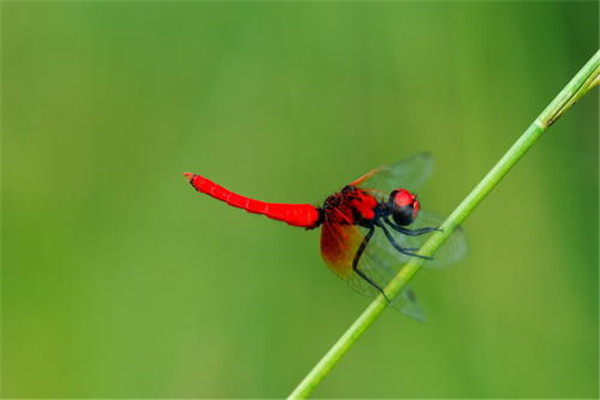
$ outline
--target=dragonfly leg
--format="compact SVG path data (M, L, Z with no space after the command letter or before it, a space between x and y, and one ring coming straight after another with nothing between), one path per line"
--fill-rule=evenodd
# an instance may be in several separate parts
M396 231L403 234L410 236L416 236L432 232L433 231L442 231L441 229L434 227L428 227L417 229L408 229L400 226L394 223L388 219L384 219L385 222Z
M355 254L352 264L352 268L358 275L381 293L389 304L391 301L387 296L382 288L367 275L358 268L358 264L363 253L367 246L375 231L374 227L372 227L363 239Z
M401 253L404 254L411 256L422 258L427 260L431 260L432 258L427 256L423 256L412 252L409 249L403 248L397 243L392 235L389 231L383 224L379 224L378 226L382 229L385 235L392 246Z

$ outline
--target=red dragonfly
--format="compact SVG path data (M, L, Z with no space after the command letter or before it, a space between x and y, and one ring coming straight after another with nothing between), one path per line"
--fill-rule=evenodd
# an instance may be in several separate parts
M371 296L381 293L387 298L383 289L410 257L420 257L428 260L424 265L435 267L457 262L464 256L466 248L465 239L461 231L457 230L437 253L435 260L416 253L430 232L437 230L442 219L421 210L420 202L413 192L428 178L432 169L432 158L427 152L406 159L389 166L384 166L371 171L343 187L341 191L328 196L323 205L272 203L260 201L234 193L202 176L190 173L184 174L196 190L235 207L295 226L310 229L321 227L321 254L329 268L339 277L360 293ZM419 320L425 320L411 288L407 288L389 303L403 313Z

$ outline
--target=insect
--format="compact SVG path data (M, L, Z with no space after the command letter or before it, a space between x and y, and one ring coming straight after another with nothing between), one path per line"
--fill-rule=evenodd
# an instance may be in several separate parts
M237 194L202 176L190 173L184 174L195 189L232 206L298 227L309 229L321 228L320 248L323 259L333 272L357 291L368 296L374 296L381 293L385 296L384 288L408 259L412 257L421 257L427 259L425 265L434 267L454 263L462 258L466 249L464 236L460 230L454 232L444 246L437 252L435 260L419 255L417 251L430 233L439 229L441 218L423 211L414 191L428 178L432 169L432 159L428 152L411 157L389 166L378 167L343 187L340 191L329 196L321 206L264 202ZM389 303L401 312L418 320L425 320L412 289L406 288Z

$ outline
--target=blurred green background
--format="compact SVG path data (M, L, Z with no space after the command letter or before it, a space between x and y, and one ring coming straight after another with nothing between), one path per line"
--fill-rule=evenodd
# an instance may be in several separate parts
M185 171L200 173L238 192L274 202L321 202L326 196L369 169L427 149L436 156L436 173L419 195L424 207L441 214L449 213L598 47L598 4L594 2L312 2L210 2L12 3L2 4L2 375L4 397L53 398L261 398L286 396L369 302L351 291L323 266L318 250L318 231L308 232L236 210L194 192L180 174ZM465 224L471 251L463 264L441 271L423 271L414 283L430 322L421 324L387 311L315 392L315 397L493 398L598 397L598 98L596 90L557 123Z

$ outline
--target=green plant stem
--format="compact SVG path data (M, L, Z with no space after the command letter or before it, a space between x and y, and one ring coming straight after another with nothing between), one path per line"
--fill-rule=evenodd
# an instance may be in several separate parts
M597 85L600 79L600 51L598 51L573 78L546 108L534 121L496 164L450 215L441 226L442 231L434 233L420 250L420 254L430 256L440 247L455 230L473 211L500 181L553 123L558 119L576 102L588 92L593 86ZM289 396L288 399L306 399L358 339L373 323L386 307L386 299L380 294L354 322L317 364ZM398 294L422 267L424 260L419 258L412 258L398 273L385 289L387 296L391 298Z

